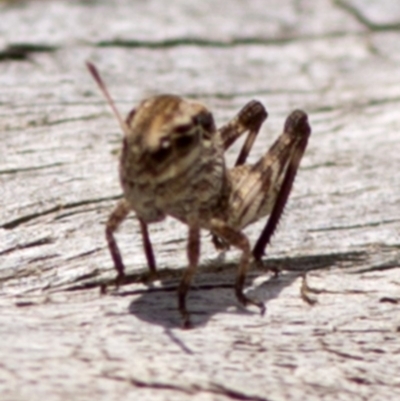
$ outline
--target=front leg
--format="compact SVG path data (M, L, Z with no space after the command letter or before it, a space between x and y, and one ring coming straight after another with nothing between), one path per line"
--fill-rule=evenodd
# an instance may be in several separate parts
M125 277L125 269L119 248L115 239L114 233L126 218L131 210L129 205L124 199L119 202L110 215L106 224L106 237L110 253L113 260L115 269L117 270L116 285L118 287L122 284ZM148 232L148 226L140 217L139 220L141 230L143 245L151 276L155 276L157 273L155 258Z
M124 266L120 252L117 244L115 240L114 233L125 219L130 212L130 208L127 202L124 199L119 202L110 215L106 224L106 228L105 232L108 245L111 256L113 260L115 269L117 270L116 284L117 288L122 282L125 276L124 270Z
M152 244L149 236L148 229L148 225L143 220L139 218L139 221L141 230L143 247L150 272L151 277L156 277L157 275L157 269Z
M187 247L187 254L189 265L184 273L178 288L178 308L181 314L182 318L182 322L183 328L187 329L191 327L190 315L186 307L186 296L189 289L191 281L197 269L200 253L200 230L197 224L193 226L189 226L189 231Z
M263 302L247 297L243 292L246 276L250 263L251 251L249 241L246 235L240 231L234 229L224 222L218 219L212 219L211 224L211 231L219 237L220 237L229 244L236 247L242 251L242 255L239 263L235 285L235 294L240 303L244 305L251 304L257 306L260 310L262 316L265 312L265 306Z

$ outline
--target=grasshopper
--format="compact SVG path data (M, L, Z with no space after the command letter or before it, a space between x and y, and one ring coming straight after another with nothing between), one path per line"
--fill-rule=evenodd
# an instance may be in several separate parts
M186 306L186 296L198 265L200 253L200 230L205 229L212 233L214 244L218 247L232 246L241 250L235 285L235 295L242 305L254 304L264 315L265 309L263 302L249 297L243 292L245 281L252 255L256 261L260 261L283 212L311 131L307 115L303 110L295 110L287 117L282 133L268 151L254 165L245 163L261 126L267 117L267 112L260 102L253 100L246 104L230 122L217 130L212 113L203 104L174 95L164 94L145 99L123 119L117 109L94 64L87 63L87 67L109 104L123 132L122 147L119 164L119 173L123 196L110 215L106 225L106 237L117 274L116 281L117 286L124 281L124 266L114 233L130 212L134 211L140 224L144 249L150 272L156 274L156 264L148 230L148 224L161 221L167 216L172 216L188 226L187 256L188 264L178 287L178 308L182 316L183 328L191 327L190 315ZM253 249L242 229L269 214L268 220ZM247 132L247 136L234 167L228 170L225 162L224 153L236 140Z

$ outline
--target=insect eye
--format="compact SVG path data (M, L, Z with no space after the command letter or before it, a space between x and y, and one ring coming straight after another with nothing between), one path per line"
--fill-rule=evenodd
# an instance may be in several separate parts
M151 158L155 161L159 163L161 163L166 160L171 153L171 149L170 147L166 148L161 147L161 148L151 154Z
M211 113L207 112L203 112L194 117L194 119L195 123L201 126L206 132L211 133L215 130L215 125L213 117Z
M176 138L175 141L175 146L179 149L183 149L187 148L193 144L194 144L197 138L197 135L193 135L188 134L190 135L182 135Z

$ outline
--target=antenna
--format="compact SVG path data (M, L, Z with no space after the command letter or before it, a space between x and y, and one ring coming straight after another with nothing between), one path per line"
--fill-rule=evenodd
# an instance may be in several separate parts
M121 116L116 107L114 102L111 97L96 67L91 62L86 62L87 67L92 76L98 85L101 91L108 103L112 110L114 115L118 121L121 128L125 135L128 135L130 131L128 126Z

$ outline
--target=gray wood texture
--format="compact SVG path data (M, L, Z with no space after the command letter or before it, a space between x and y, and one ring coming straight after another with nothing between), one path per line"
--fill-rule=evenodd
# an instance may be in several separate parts
M0 1L0 397L1 401L72 400L370 400L397 400L400 396L400 113L400 8L395 1L340 0L200 1L47 1ZM285 116L294 108L302 108L309 114L313 132L284 217L265 258L265 269L252 269L247 284L250 292L266 302L267 314L260 318L256 309L239 307L232 290L238 253L232 250L221 256L213 249L208 234L203 234L201 266L187 300L196 327L188 331L180 330L175 291L186 262L185 249L186 227L171 219L150 227L161 279L148 284L138 225L133 215L117 234L131 283L118 290L100 296L100 285L111 283L115 274L104 237L104 222L121 193L117 175L117 154L122 134L85 68L86 59L98 65L121 112L125 115L141 98L157 93L170 92L201 100L212 109L219 124L229 119L252 97L261 100L270 112L250 159L256 160L280 133ZM309 285L320 290L312 307L301 299L302 274L306 272ZM259 222L246 230L253 243L265 222ZM279 266L283 273L276 279L267 271L269 266ZM227 158L232 164L241 144L235 144Z

